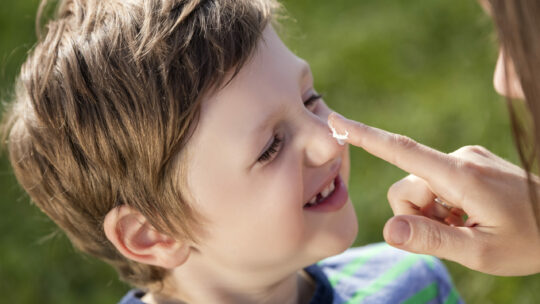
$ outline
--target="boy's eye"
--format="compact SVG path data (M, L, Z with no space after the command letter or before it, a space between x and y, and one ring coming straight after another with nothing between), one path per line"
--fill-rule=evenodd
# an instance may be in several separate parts
M275 135L271 144L260 156L257 161L258 162L260 163L264 163L272 159L273 156L278 152L280 148L282 143L282 139L281 139L276 135Z
M312 94L308 99L304 101L304 106L309 109L311 110L312 108L316 103L318 101L323 97L323 95L317 94Z
M274 135L273 140L269 147L261 154L256 162L263 163L270 161L274 156L280 150L283 140L276 135ZM308 99L304 101L304 106L308 109L313 110L314 105L320 100L323 96L319 94L312 94Z

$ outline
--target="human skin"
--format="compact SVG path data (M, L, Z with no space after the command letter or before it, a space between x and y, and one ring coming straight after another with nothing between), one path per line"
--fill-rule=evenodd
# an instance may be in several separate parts
M535 218L527 182L527 173L519 167L506 161L480 146L465 146L448 155L418 143L405 136L388 132L331 114L329 121L336 129L349 131L349 143L359 147L397 166L411 174L392 185L388 192L388 199L395 215L386 224L383 233L386 241L392 246L413 252L433 255L460 263L469 268L490 274L509 276L540 273L540 227ZM501 51L494 74L494 88L499 94L510 98L524 99L523 91L511 60L506 68L504 55ZM532 175L532 188L540 195L540 178ZM441 199L453 209L446 210L434 202L435 198ZM466 222L459 220L463 212L469 216ZM484 7L489 10L487 2L481 1Z
M150 239L157 244L151 254L157 258L145 259L122 246L122 236L118 237L112 227L108 236L124 255L135 260L168 268L172 272L166 283L166 298L170 301L182 300L191 303L301 303L309 301L313 288L302 269L326 257L340 253L352 245L357 233L357 218L344 186L339 209L322 212L305 207L306 203L339 175L346 186L349 176L349 159L348 146L339 145L332 136L326 121L331 111L320 97L306 107L305 102L316 95L310 70L306 62L294 55L281 41L270 25L265 30L256 52L229 84L203 100L199 122L187 146L187 187L192 206L203 219L196 231L196 243L160 236L167 241L158 246L160 238L148 233ZM272 143L277 135L282 141L275 153L261 163L260 156ZM148 293L144 300L151 303L164 301L163 295ZM113 213L105 226L122 221ZM184 248L178 252L168 248ZM127 215L134 210L123 210Z
M527 179L524 170L502 159L480 146L467 146L449 154L443 153L418 143L408 137L396 134L342 118L332 113L329 121L339 130L348 130L350 138L347 142L362 148L368 152L397 166L412 174L392 185L388 192L388 198L395 215L386 224L383 232L385 239L390 245L412 252L433 255L457 262L469 268L486 273L505 276L534 274L540 272L540 261L537 256L540 251L540 235L536 224L527 186ZM433 209L435 197L440 198L452 207L463 210L470 218L461 226L452 226L426 214L425 210ZM539 189L538 177L534 177L534 188Z

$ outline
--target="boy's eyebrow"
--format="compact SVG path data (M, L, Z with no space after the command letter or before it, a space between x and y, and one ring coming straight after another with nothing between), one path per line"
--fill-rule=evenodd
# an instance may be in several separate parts
M301 81L304 82L306 78L311 77L312 73L311 74L311 69L310 65L306 61L302 60L302 67L300 77Z
M253 136L259 136L260 132L267 128L275 119L276 116L279 116L284 109L282 107L282 111L276 111L274 112L270 115L265 118L262 123L261 123L255 128L254 128L252 132ZM304 84L307 78L311 76L311 70L310 66L306 61L302 60L301 66L299 77L300 85Z

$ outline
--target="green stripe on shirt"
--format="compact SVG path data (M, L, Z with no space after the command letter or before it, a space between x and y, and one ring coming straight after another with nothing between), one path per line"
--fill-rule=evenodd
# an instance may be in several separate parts
M454 288L453 287L449 294L447 298L444 302L444 304L451 304L458 303L458 300L459 296L457 290Z
M432 300L437 296L438 290L438 285L435 281L426 287L415 294L403 302L401 303L406 304L410 304L427 303Z
M344 278L349 277L355 274L361 266L365 264L371 258L383 250L388 248L388 245L384 244L383 245L375 246L366 249L365 252L362 252L362 255L346 265L341 271L333 275L328 278L330 283L333 287L337 286L340 280Z
M428 255L420 255L420 256L426 263L431 270L435 270L435 265L436 261L435 257Z
M347 303L359 303L368 296L372 295L380 290L390 283L406 271L413 265L421 259L418 255L407 255L403 260L398 263L393 267L384 273L379 277L372 283L365 288L358 290Z

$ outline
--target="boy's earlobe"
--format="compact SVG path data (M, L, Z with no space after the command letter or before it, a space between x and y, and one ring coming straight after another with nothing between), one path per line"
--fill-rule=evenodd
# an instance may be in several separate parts
M141 213L128 206L123 205L113 209L106 215L103 226L106 236L119 252L126 257L131 260L142 263L162 267L168 269L172 269L181 265L187 260L190 252L190 247L188 242L179 241L167 235L156 230Z

